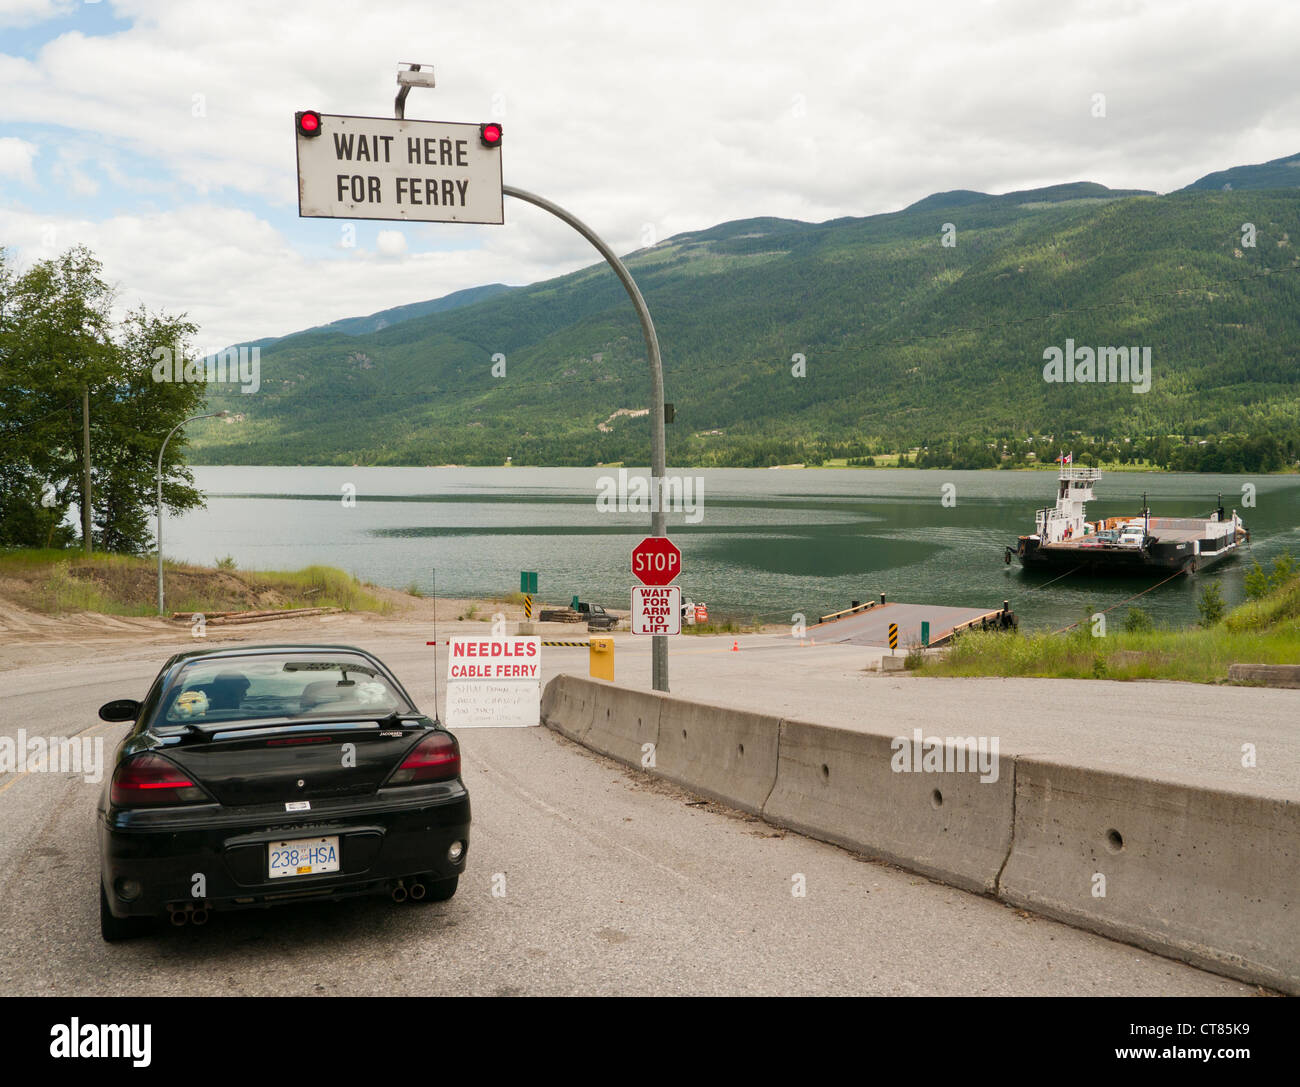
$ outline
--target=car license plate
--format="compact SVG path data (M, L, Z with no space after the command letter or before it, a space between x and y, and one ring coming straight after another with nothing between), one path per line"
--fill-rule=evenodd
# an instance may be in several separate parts
M275 878L335 872L340 870L338 836L323 837L273 842L269 844L268 853L269 877Z

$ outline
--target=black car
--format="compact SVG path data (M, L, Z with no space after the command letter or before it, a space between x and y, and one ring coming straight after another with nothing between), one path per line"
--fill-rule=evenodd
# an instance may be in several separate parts
M98 713L105 721L135 721L118 751L98 806L101 932L110 941L138 934L159 920L202 925L212 912L371 894L389 894L397 901L443 901L453 896L467 856L471 801L460 775L459 743L450 732L418 711L397 679L372 654L345 646L257 646L181 653L166 661L143 702L125 699L109 702Z

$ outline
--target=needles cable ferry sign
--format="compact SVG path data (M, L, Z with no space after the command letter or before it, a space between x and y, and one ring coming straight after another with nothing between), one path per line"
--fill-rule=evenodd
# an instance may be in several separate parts
M446 703L446 722L449 728L479 727L528 727L540 724L540 638L533 636L504 637L455 637L451 638Z

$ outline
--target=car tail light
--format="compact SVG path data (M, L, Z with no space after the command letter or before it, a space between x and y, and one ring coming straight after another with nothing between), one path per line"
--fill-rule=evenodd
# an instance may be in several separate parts
M456 778L460 772L460 756L458 743L453 736L446 732L434 731L414 746L388 781L389 786L449 780Z
M177 766L161 756L151 753L145 753L134 757L121 764L114 773L110 796L112 805L123 807L160 806L202 802L210 799L202 788Z

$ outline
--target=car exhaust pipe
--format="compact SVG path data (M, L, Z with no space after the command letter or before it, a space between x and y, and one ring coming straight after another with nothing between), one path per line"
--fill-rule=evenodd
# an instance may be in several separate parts
M191 923L195 925L202 925L207 923L209 919L209 910L205 907L196 907L193 911L190 917Z
M182 909L172 909L169 914L171 924L176 927L181 927L185 926L189 919L189 911Z
M408 894L407 890L400 880L394 887L391 893L393 902L400 903L406 901Z
M409 896L412 901L419 901L424 899L426 894L426 888L423 882L419 881L412 882L409 892Z

